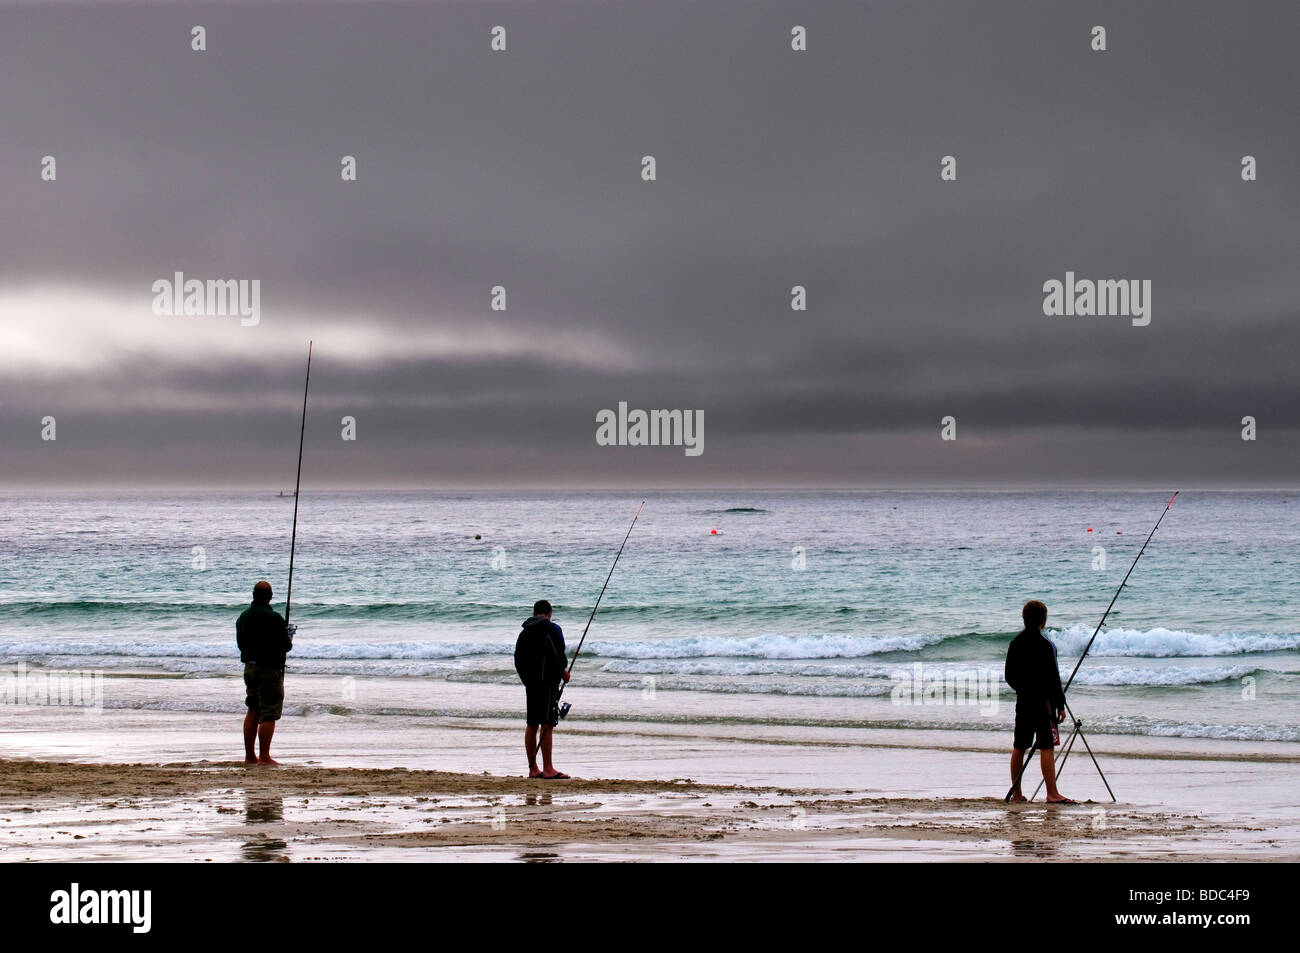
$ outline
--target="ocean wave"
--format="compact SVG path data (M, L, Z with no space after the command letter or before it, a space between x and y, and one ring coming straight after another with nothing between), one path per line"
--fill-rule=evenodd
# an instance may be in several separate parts
M1300 726L1281 724L1262 725L1258 724L1227 725L1202 722L1155 721L1143 718L1119 716L1094 720L1092 731L1101 733L1161 737L1242 741L1293 742L1300 741Z
M850 698L886 694L901 683L979 685L1009 701L1015 697L1003 682L1001 666L965 664L927 664L918 671L912 667L880 665L820 665L816 663L730 662L725 660L610 661L581 673L583 683L592 687L642 688L649 678L666 690L762 695L809 695ZM518 679L508 658L478 656L459 659L349 659L289 658L288 672L303 676L351 676L361 678L431 678L448 682L467 682L515 685ZM1076 685L1098 688L1157 689L1230 683L1263 670L1247 665L1202 668L1101 667L1080 671ZM45 667L62 670L150 671L180 678L238 677L240 666L234 658L137 657L133 659L89 656L49 656L30 661Z
M655 691L702 691L716 694L838 698L877 698L889 696L894 689L893 682L855 680L830 682L809 680L758 678L743 681L725 680L702 683L678 677L656 678ZM646 687L644 680L617 680L604 687L643 691Z
M1075 684L1094 686L1133 687L1172 687L1190 685L1209 685L1227 681L1236 681L1249 675L1258 674L1259 668L1247 665L1236 665L1207 668L1138 668L1111 666L1096 667L1091 669L1081 668L1075 677Z
M1219 634L1196 633L1157 627L1146 631L1120 628L1102 629L1090 651L1091 655L1102 657L1166 658L1173 657L1215 657L1256 653L1292 651L1300 647L1300 634L1265 634L1226 632ZM1076 657L1082 652L1092 635L1094 627L1078 624L1049 634L1061 653Z
M800 679L869 680L873 679L894 681L917 678L917 669L911 666L872 664L783 663L779 661L690 660L618 660L605 663L599 670L611 674L693 676L716 678L757 678L777 675ZM1102 666L1079 670L1075 684L1103 687L1150 687L1216 684L1225 681L1234 681L1259 671L1254 665L1235 665L1204 668ZM920 663L919 677L924 680L933 679L992 680L1001 686L1003 675L1001 664Z
M704 636L634 642L601 642L594 645L593 654L605 658L655 659L696 658L828 659L833 658L859 658L894 652L914 652L944 641L946 637L917 635L881 636L815 635L799 636L768 635L748 637Z
M0 658L58 657L65 656L139 658L205 658L238 659L239 650L232 640L218 642L172 641L151 643L100 641L0 642ZM479 655L513 654L513 644L499 643L413 642L364 643L348 642L314 642L299 640L290 656L290 660L311 659L381 660L388 659L448 659Z
M799 660L864 658L891 653L920 653L939 648L947 651L967 649L982 655L995 654L999 657L1014 633L973 632L951 635L767 635L747 637L701 636L672 639L595 643L591 654L606 658L641 659L742 658ZM1300 635L1256 633L1193 633L1157 628L1145 631L1121 629L1102 630L1090 652L1099 657L1170 658L1214 657L1292 651L1300 647ZM1079 624L1049 635L1064 656L1078 656L1092 634L1092 629Z
M187 602L155 601L143 597L137 600L94 600L80 599L24 600L0 602L0 619L55 620L66 618L71 622L84 625L88 619L100 618L106 622L115 622L115 617L161 619L170 616L186 619L202 619L229 618L229 625L247 603L236 600L228 601L196 600ZM346 602L302 602L293 604L295 618L321 620L373 620L402 622L439 621L452 618L462 621L487 621L526 615L526 608L512 604L424 601L350 603ZM631 607L633 613L641 607Z
M1149 719L1132 715L1097 718L1091 722L1094 734L1257 742L1300 742L1300 726L1289 724L1220 724L1211 722ZM806 722L800 719L757 717L752 720L755 725L800 724L846 728L934 731L1004 732L1010 729L1007 720L977 716L979 705L962 708L944 707L946 718L882 717L856 717L831 723L815 718ZM449 718L499 719L516 717L517 712L490 707L476 708L375 705L362 702L330 703L318 701L289 702L285 705L284 714L289 717L392 717L419 721ZM244 710L238 693L228 699L202 698L104 698L104 709L120 711L151 711L238 714ZM611 712L587 712L582 721L597 723L635 721L678 725L697 723L700 719L664 717L655 718ZM863 686L858 697L880 696L890 691L880 686ZM778 694L820 696L823 692L796 688ZM1002 699L1000 711L1009 711L1008 703Z
M233 603L223 602L160 602L142 598L138 600L98 600L76 599L22 600L0 602L0 617L49 616L71 616L119 613L139 613L160 614L211 611L230 611Z
M1011 633L968 633L957 635L816 635L690 636L678 638L588 641L584 654L609 661L732 660L779 662L868 659L893 653L925 655L939 650L958 665L965 649L967 658L988 658L987 664L1001 664L1001 655ZM1149 630L1110 629L1100 632L1090 654L1098 658L1209 658L1295 651L1300 645L1300 635L1247 633L1195 633L1158 628ZM239 655L233 639L140 641L117 636L101 639L0 639L0 658L15 660L52 657L234 659ZM290 660L434 660L513 655L514 641L329 641L300 636ZM1091 636L1091 629L1080 625L1049 633L1063 657L1077 657ZM1084 684L1097 677L1095 667L1079 672ZM859 675L874 675L875 669L860 669ZM743 675L743 666L729 670ZM1158 677L1172 677L1166 669ZM826 674L855 674L843 671Z
M856 658L901 651L915 651L944 640L940 637L913 636L881 637L836 636L803 636L707 637L618 642L587 642L584 652L593 657L643 659L730 657L790 659ZM42 641L0 641L0 657L86 656L232 658L239 654L232 638L228 641L168 641L160 642L60 640ZM514 642L315 642L299 637L290 659L442 659L481 655L513 655Z

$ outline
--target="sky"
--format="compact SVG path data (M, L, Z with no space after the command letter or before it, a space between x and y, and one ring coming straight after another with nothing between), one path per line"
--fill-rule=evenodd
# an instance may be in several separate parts
M620 2L0 4L0 488L292 488L308 339L314 342L303 487L1295 486L1300 468L1300 183L1300 63L1295 2ZM702 411L705 451L596 444L596 413L627 406ZM173 276L260 281L260 318L155 314L153 283ZM1151 281L1151 318L1044 315L1044 282L1078 278ZM793 26L807 28L807 51L791 50ZM807 288L807 310L791 310L793 286ZM1244 155L1256 157L1257 181L1241 180ZM489 48L495 25L506 27L506 51ZM193 25L205 27L207 50L191 50ZM340 177L344 155L356 156L356 181ZM943 156L955 157L956 181L940 178ZM1106 51L1092 50L1094 25L1106 27ZM506 288L506 311L491 309L493 287ZM1241 439L1244 416L1256 418L1256 440ZM54 156L56 179L42 180L43 157ZM655 181L642 179L645 155L656 158ZM954 417L956 440L941 439L944 417ZM355 418L355 440L342 439L344 416Z

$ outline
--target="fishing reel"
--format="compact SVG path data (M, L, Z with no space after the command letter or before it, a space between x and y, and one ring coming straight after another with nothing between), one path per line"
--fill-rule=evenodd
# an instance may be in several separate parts
M563 702L558 709L558 718L561 720L565 719L571 708L571 704L567 702Z

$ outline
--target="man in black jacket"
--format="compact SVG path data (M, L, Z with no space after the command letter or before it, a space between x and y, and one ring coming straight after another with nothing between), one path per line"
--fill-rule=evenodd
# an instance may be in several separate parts
M527 706L525 744L530 777L546 779L569 779L567 775L555 769L552 760L552 733L559 720L558 695L561 680L568 683L570 675L566 668L565 642L561 628L551 621L552 606L546 599L535 602L532 616L523 622L522 630L517 640L514 656L515 668L525 686ZM543 759L543 767L539 769L535 758L540 749Z
M286 653L292 649L292 640L285 619L271 608L272 588L267 581L259 581L254 587L252 605L241 614L236 623L237 643L244 668L247 713L244 722L245 761L249 764L276 765L270 756L270 747L276 721L281 717L284 697L283 683ZM254 754L254 739L259 742L260 758Z
M1009 645L1005 667L1005 679L1017 695L1011 770L1013 784L1012 801L1026 801L1020 789L1020 779L1026 751L1036 745L1040 752L1040 766L1047 790L1047 803L1076 803L1056 790L1053 750L1059 743L1057 725L1064 720L1065 699L1060 680L1055 647L1042 633L1047 617L1047 606L1038 600L1031 600L1024 605L1022 612L1025 628Z

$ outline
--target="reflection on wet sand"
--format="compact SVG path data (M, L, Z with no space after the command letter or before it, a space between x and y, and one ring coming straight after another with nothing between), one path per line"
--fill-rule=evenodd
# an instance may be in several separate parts
M1009 839L1013 856L1020 858L1041 859L1050 858L1057 853L1058 845L1050 836L1046 836L1043 819L1039 817L1029 820L1026 811L1013 809L1008 812Z
M241 846L241 853L244 859L251 862L288 861L286 841L259 830L251 829ZM271 794L246 792L246 824L251 828L256 825L283 823L283 797Z

